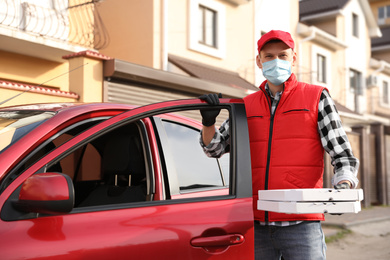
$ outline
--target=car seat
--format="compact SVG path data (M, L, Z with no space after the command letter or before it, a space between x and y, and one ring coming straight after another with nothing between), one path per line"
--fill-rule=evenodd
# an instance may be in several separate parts
M138 137L128 133L113 133L106 139L102 159L102 176L103 184L96 187L79 206L91 206L111 204L146 201L146 176L144 155L141 143Z

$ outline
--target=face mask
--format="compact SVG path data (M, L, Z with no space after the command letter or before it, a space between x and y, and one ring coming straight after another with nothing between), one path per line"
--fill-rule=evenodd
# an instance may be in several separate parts
M270 61L269 61L262 64L262 69L264 77L273 84L276 85L280 85L286 81L291 75L291 62L285 60L275 59Z

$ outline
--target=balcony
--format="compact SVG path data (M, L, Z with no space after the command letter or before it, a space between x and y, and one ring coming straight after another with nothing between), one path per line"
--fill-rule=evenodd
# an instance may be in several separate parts
M60 61L62 56L75 52L86 50L97 50L102 48L108 44L109 38L95 6L99 2L96 0L83 0L69 1L73 5L68 5L68 0L46 1L41 1L31 0L27 1L17 0L6 0L0 2L0 32L1 50L42 58L55 61Z

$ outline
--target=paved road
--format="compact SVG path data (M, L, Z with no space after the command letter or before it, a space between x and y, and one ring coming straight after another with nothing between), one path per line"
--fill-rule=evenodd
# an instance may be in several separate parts
M363 224L349 227L352 232L341 239L327 244L327 260L351 259L352 260L366 260L370 259L381 260L390 260L390 219L385 221L381 221Z

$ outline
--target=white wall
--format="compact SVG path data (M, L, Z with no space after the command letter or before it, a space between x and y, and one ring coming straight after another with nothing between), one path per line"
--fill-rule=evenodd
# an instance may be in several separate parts
M271 30L283 30L289 32L294 36L295 32L290 32L291 23L290 25L291 18L290 7L296 1L286 0L255 0L255 34L256 40L254 48L255 48L257 54L257 41L260 37L262 32L267 32ZM256 67L255 73L256 73L255 81L255 85L259 86L265 79L262 74L261 70Z
M352 0L346 6L343 12L345 19L345 41L348 46L345 57L346 59L345 65L346 63L346 106L354 111L355 107L355 95L351 92L350 88L349 77L349 69L353 69L359 71L362 75L362 79L363 95L359 96L359 110L355 112L364 113L367 109L367 105L365 96L366 90L366 70L368 62L367 50L371 47L366 45L370 42L366 40L370 37L367 33L366 28L366 23L363 11L358 1L356 0ZM352 15L353 13L359 16L359 37L353 36L352 31Z

